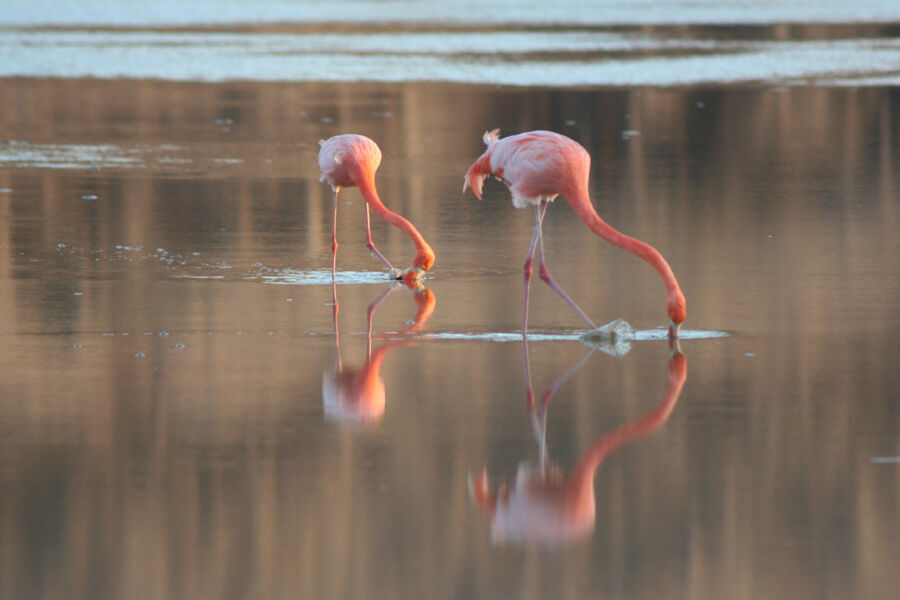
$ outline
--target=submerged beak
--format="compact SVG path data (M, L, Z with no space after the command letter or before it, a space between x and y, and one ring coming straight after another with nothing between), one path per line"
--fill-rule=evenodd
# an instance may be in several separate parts
M411 282L418 281L425 272L425 269L420 267L418 268L409 267L407 270L399 274L396 278L404 281Z

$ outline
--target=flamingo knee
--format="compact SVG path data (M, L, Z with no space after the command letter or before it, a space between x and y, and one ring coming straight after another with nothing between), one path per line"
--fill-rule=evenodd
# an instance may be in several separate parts
M546 283L550 284L553 280L545 266L544 263L541 263L539 269L539 275L542 280Z

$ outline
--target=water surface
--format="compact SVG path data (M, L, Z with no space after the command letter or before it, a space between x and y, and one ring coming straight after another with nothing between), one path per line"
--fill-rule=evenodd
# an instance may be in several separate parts
M900 353L898 172L900 108L897 88L783 85L607 88L505 87L413 81L395 83L226 81L210 83L139 79L0 77L0 384L0 594L10 598L379 597L481 598L684 597L892 598L897 587L900 400L895 357ZM683 340L679 357L664 339L637 339L616 357L583 344L584 322L536 278L533 287L527 364L521 339L522 263L533 226L531 212L514 210L502 185L488 182L482 203L461 192L463 173L482 150L481 132L495 126L509 134L539 127L563 132L585 144L594 159L591 182L595 207L612 225L654 244L670 262L688 298L688 330L727 335ZM421 290L390 283L364 246L363 200L355 189L341 192L337 286L330 284L331 191L317 180L316 140L348 130L372 136L385 152L377 183L387 204L415 222L439 255ZM598 324L621 317L644 333L666 325L663 287L651 267L597 239L559 198L545 218L546 255L555 277ZM571 480L596 448L607 450L589 478L594 513L497 512L475 494L482 469L493 492L505 481L510 503L520 481L542 474L545 486ZM372 236L391 261L404 266L414 255L407 237L375 219Z

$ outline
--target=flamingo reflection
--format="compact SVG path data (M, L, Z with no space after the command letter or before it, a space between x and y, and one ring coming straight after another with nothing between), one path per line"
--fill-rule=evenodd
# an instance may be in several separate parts
M471 495L478 508L491 517L491 538L496 543L538 542L552 546L574 540L588 534L593 530L595 519L594 475L607 456L625 444L656 431L666 422L674 408L687 376L687 360L675 341L668 365L668 384L662 399L656 407L642 417L598 438L582 456L568 477L552 464L548 465L545 448L547 408L553 396L584 363L594 350L590 350L573 367L542 394L537 412L531 382L527 343L524 349L528 406L539 447L538 469L522 464L519 468L512 491L504 485L491 489L486 468L482 469L475 482L470 482Z
M340 335L338 323L339 306L336 285L332 284L333 298L333 318L336 352L334 371L323 373L322 395L326 417L336 420L352 422L375 422L381 419L385 410L385 387L380 372L384 359L392 349L417 343L415 339L393 339L372 350L372 331L374 314L377 308L394 290L404 287L410 290L416 305L416 313L412 323L397 333L402 334L420 330L434 311L436 303L435 295L417 280L406 280L401 283L395 283L367 307L366 361L360 368L346 367L341 359Z

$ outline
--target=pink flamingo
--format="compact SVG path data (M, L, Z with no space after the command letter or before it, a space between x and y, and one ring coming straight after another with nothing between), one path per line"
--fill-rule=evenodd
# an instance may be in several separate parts
M341 359L340 337L338 323L339 305L337 299L336 285L333 284L333 320L336 350L336 362L334 371L323 373L323 399L326 415L344 421L375 423L384 415L386 401L385 386L380 371L388 352L396 348L416 344L415 340L407 339L391 340L372 351L372 327L375 310L395 288L389 288L367 307L366 361L361 368L346 368ZM435 295L418 281L403 280L403 284L412 292L416 307L416 313L412 324L401 330L400 334L420 330L434 311L436 303Z
M410 221L388 209L379 198L375 183L375 173L381 161L382 154L376 143L365 136L353 134L333 136L327 140L320 140L318 163L321 172L320 181L329 183L332 187L334 196L332 232L332 275L334 280L338 244L336 235L337 199L341 187L358 187L366 202L366 245L390 270L393 278L408 280L415 280L432 267L436 257L433 250ZM415 244L417 251L410 268L402 273L395 269L376 247L371 238L369 206L384 220L405 232Z
M550 544L557 544L579 538L593 530L595 519L594 474L608 455L625 444L656 431L666 422L673 411L687 377L687 360L676 347L668 365L668 385L662 399L656 407L642 417L598 438L586 451L568 477L554 467L545 466L545 428L547 407L554 394L583 363L592 351L587 354L549 389L542 395L540 420L534 416L534 395L528 378L528 408L532 416L540 450L539 471L520 466L514 487L510 492L504 484L495 490L491 490L486 469L482 469L476 481L470 483L470 491L477 507L491 516L491 530L494 541L538 541ZM527 346L525 350L526 374L528 370Z
M498 129L484 133L483 139L488 148L475 162L466 175L463 192L470 186L477 198L481 199L484 179L491 174L505 183L512 193L512 202L517 209L530 204L534 206L536 224L524 268L525 287L523 313L523 337L527 327L529 287L532 271L532 260L537 247L540 277L555 291L594 329L594 324L581 309L552 278L544 263L543 252L542 223L548 205L560 194L564 196L581 220L600 237L650 263L662 277L667 291L667 311L670 319L669 336L677 339L680 327L686 318L686 302L678 283L669 265L657 250L645 243L621 233L602 220L593 208L588 191L590 156L582 146L568 137L550 131L532 131L500 139Z

